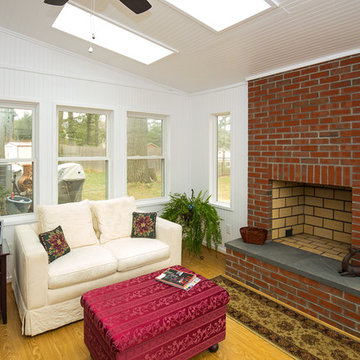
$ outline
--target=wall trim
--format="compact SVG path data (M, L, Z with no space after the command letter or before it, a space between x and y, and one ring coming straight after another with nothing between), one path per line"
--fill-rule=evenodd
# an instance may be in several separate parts
M324 62L333 60L348 56L354 55L360 53L360 48L356 48L354 49L337 53L330 55L318 58L312 60L299 63L271 70L268 72L261 73L244 78L247 82L253 80L269 76L280 73L289 71L300 68L317 64Z

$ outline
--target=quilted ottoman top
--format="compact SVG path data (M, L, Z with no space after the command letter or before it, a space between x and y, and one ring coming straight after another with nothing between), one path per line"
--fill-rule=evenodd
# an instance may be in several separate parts
M81 304L88 317L99 330L107 344L111 346L113 351L123 351L159 335L169 330L226 305L230 299L228 293L222 288L211 281L177 264L173 268L195 274L202 280L188 291L183 290L158 281L154 278L161 274L165 269L125 281L89 291L82 295Z

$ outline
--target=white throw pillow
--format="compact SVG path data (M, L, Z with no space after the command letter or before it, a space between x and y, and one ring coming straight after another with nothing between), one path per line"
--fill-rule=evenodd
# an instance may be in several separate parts
M135 197L124 197L115 199L94 201L91 205L91 209L95 215L100 235L100 242L102 243L122 237L130 237L132 226L132 214L136 209Z
M57 205L38 205L36 209L42 233L53 229L60 225L61 225L67 242L71 248L75 248L84 246L97 244L97 238L93 229L92 218L89 201L85 199L84 201Z

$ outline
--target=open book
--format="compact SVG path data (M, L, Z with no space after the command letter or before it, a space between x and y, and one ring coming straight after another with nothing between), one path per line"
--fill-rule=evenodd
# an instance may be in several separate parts
M193 274L177 270L173 268L168 268L168 269L158 276L155 279L161 282L180 288L185 290L189 290L196 284L201 280Z

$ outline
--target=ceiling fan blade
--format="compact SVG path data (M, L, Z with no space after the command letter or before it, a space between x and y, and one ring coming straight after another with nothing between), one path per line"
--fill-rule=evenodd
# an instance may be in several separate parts
M150 3L146 0L120 0L121 2L136 14L139 14L144 12L148 10L152 7Z
M68 0L44 0L44 3L51 5L60 6L62 6L68 2Z

